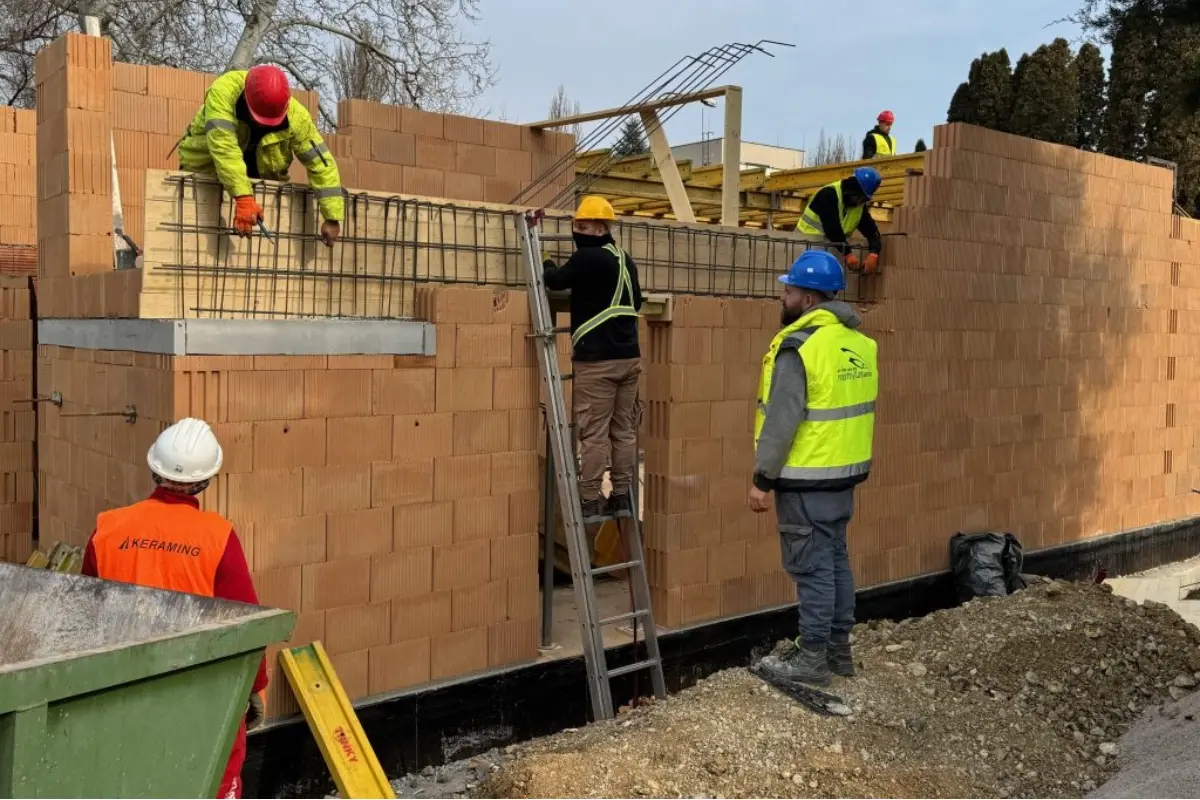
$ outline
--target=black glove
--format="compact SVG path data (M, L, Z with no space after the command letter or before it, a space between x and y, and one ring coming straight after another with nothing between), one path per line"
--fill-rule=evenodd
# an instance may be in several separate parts
M265 719L265 704L262 697L259 693L255 693L250 696L250 701L245 718L247 730L251 731L262 725Z

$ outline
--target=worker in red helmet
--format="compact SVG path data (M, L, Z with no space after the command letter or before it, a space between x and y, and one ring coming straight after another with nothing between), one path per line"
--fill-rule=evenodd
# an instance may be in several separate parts
M897 155L897 149L895 140L890 133L894 122L894 115L892 111L886 110L880 113L877 118L877 125L867 133L863 143L863 150L862 159L866 160L879 157Z
M235 201L234 230L243 237L252 233L262 218L262 210L253 194L252 181L258 179L285 181L294 156L306 167L308 178L324 220L320 235L328 247L339 237L344 206L340 176L334 157L320 135L307 109L291 96L287 77L278 66L261 64L250 69L229 71L216 79L207 92L205 101L179 145L180 169L216 175Z

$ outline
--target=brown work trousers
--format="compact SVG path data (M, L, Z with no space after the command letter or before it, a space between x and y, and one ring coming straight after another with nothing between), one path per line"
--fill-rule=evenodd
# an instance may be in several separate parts
M642 369L641 358L589 362L573 362L573 402L576 425L581 448L580 495L584 502L602 497L601 488L605 467L610 469L613 494L629 494L637 462L637 432L641 414L638 384Z

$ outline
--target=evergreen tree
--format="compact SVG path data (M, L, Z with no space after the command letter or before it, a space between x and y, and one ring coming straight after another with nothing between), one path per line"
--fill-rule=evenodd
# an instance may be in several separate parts
M1075 145L1078 135L1079 97L1078 84L1074 67L1074 56L1066 39L1058 38L1048 45L1042 45L1031 53L1022 56L1013 74L1013 96L1012 115L1007 129L1012 133L1054 143Z
M977 76L972 82L974 120L969 120L974 124L995 130L1006 131L1012 113L1012 70L1010 58L1006 50L1002 48L994 53L986 54L981 58Z
M928 148L924 139L923 138L919 138L916 143L914 150L914 152L925 152Z
M971 103L971 94L969 82L964 82L959 84L951 99L947 115L947 122L951 123L958 122L969 122L973 114Z
M1078 121L1075 145L1081 149L1095 151L1101 144L1105 109L1107 101L1107 84L1103 57L1098 47L1090 43L1084 43L1075 58L1075 70L1078 88Z
M618 140L612 148L613 154L619 157L638 155L648 152L648 147L645 140L641 123L637 118L631 117L623 125Z
M1158 31L1151 70L1151 83L1155 91L1148 97L1144 155L1174 162L1178 165L1176 175L1176 192L1184 198L1193 196L1200 188L1200 119L1186 107L1185 97L1190 89L1191 73L1200 60L1200 28L1171 24L1164 18Z
M1002 49L993 53L985 53L972 61L967 82L959 86L952 99L946 119L951 122L964 122L998 130L1006 130L1012 110L1012 76L1011 63L1006 50Z
M1142 154L1145 144L1145 130L1148 116L1147 101L1152 88L1150 72L1154 54L1155 38L1152 28L1153 20L1143 13L1127 17L1120 27L1113 32L1108 96L1102 140L1104 153L1123 158L1137 158Z

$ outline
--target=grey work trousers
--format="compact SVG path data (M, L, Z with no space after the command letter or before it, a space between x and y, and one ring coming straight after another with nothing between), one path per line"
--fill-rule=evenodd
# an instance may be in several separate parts
M781 543L783 566L796 583L799 603L799 630L803 644L811 646L825 646L832 637L844 641L855 623L855 589L847 548L847 528L853 513L854 489L834 491L776 491L776 507Z

